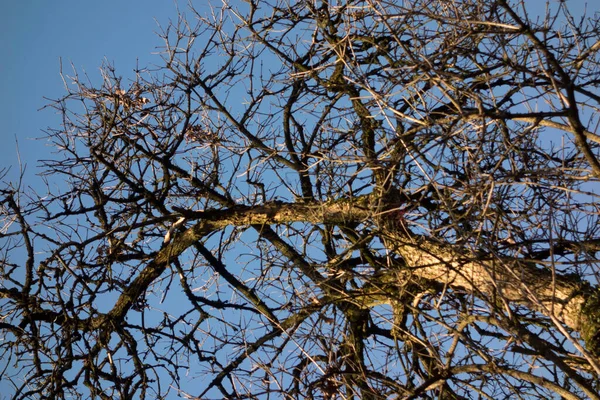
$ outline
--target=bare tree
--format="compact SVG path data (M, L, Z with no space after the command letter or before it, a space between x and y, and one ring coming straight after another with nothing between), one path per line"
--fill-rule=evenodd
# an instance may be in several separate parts
M49 190L39 195L6 182L2 190L2 254L0 276L0 379L14 386L13 398L180 398L399 399L600 398L600 297L597 253L600 249L598 193L600 174L599 146L600 18L597 9L578 19L570 14L567 2L538 3L503 0L285 1L251 0L212 8L209 14L192 9L163 31L162 67L137 71L135 80L127 82L106 64L101 85L75 73L65 79L68 95L50 105L62 114L63 126L46 132L59 153L42 164Z

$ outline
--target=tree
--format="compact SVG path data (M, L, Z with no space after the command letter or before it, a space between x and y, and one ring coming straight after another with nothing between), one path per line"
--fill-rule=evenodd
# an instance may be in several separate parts
M162 67L136 71L136 78L128 83L109 64L102 67L102 84L95 85L75 71L65 78L68 94L51 104L62 116L63 125L46 133L59 153L42 164L49 189L38 196L19 182L2 185L2 268L0 272L0 379L14 384L14 398L185 398L456 399L479 398L600 398L600 327L598 182L600 178L599 142L600 22L598 11L576 19L565 2L539 3L504 0L445 0L298 2L249 0L216 8L207 16L193 9L163 31Z

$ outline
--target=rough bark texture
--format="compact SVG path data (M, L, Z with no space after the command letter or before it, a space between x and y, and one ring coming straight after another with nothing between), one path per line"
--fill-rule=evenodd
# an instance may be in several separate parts
M600 75L600 12L574 18L570 2L549 2L543 14L537 2L494 0L311 1L251 0L188 10L158 35L164 42L157 65L122 78L110 64L101 67L101 81L63 73L67 94L49 105L61 116L62 125L45 132L57 151L40 165L47 187L38 194L22 181L0 186L0 383L7 382L13 398L122 398L335 399L600 398L600 211L600 139L597 134Z
M166 245L121 296L109 315L122 319L135 301L166 268L169 262L205 236L228 226L287 224L297 222L309 222L315 224L337 224L360 223L379 220L382 235L389 250L401 256L404 263L401 275L393 270L380 276L381 284L387 286L397 278L399 288L407 285L406 279L424 279L449 288L462 290L498 303L505 301L521 304L556 318L570 328L581 333L590 352L598 357L600 325L598 318L598 291L585 282L572 276L565 276L540 268L533 263L520 260L495 259L492 255L467 253L459 246L436 243L433 239L411 234L396 224L387 224L370 209L369 204L374 204L373 196L365 196L357 199L336 201L328 203L300 204L277 202L251 207L238 206L230 209L216 211L188 212L188 216L201 219L198 223L181 233L170 243ZM372 304L392 303L393 298L383 299L379 296ZM401 205L387 204L390 209Z

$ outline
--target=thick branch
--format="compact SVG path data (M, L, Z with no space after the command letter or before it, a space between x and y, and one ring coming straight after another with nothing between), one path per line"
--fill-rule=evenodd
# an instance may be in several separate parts
M550 270L537 268L534 264L515 260L504 260L487 257L478 259L450 246L437 243L430 239L421 237L408 239L396 232L388 232L393 239L395 246L394 251L403 257L416 277L433 280L453 288L465 290L492 301L496 298L524 305L549 316L553 316L572 329L580 332L586 341L589 350L597 354L599 327L594 311L588 306L592 303L597 303L598 292L585 282L571 277L554 274Z
M388 227L383 229L388 239L386 243L390 250L402 256L414 277L435 281L452 288L469 291L482 298L493 301L497 298L527 306L546 315L555 317L569 327L580 332L586 341L589 350L596 354L598 349L597 340L599 330L594 311L589 305L597 301L597 291L582 281L555 274L548 270L537 268L534 264L513 260L509 261L491 258L487 256L479 258L446 244L438 243L429 238L412 236ZM261 225L301 222L339 224L363 222L374 218L374 213L368 205L372 203L369 195L350 200L343 200L326 203L289 203L275 202L257 206L237 206L224 210L200 211L180 211L191 219L201 219L198 223L185 231L162 249L155 258L122 294L110 314L113 318L122 318L134 302L165 269L173 258L177 257L194 243L210 233L228 226Z

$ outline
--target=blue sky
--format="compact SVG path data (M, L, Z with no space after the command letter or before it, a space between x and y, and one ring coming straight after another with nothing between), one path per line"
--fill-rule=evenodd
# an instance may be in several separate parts
M0 169L12 166L10 178L17 178L18 164L15 137L18 141L21 157L28 165L28 178L33 176L38 158L48 158L51 150L43 140L31 140L43 136L42 130L49 127L58 128L60 121L52 110L37 111L49 102L44 97L53 99L61 97L65 92L59 73L59 61L62 57L65 73L71 70L70 62L81 72L85 71L93 78L99 78L98 68L104 59L115 64L118 73L126 77L131 73L139 61L140 68L152 63L160 63L159 57L154 54L162 44L156 33L159 29L157 22L164 26L177 15L175 0L106 0L100 1L78 0L41 0L9 1L0 1L0 122ZM568 0L569 7L575 15L583 13L587 0ZM183 0L179 6L185 12L188 3ZM195 1L195 6L202 7L208 1ZM539 0L540 6L546 2Z
M132 75L135 68L161 62L159 56L151 54L158 52L163 43L156 33L159 29L158 23L164 26L177 17L176 3L172 0L106 0L100 1L78 0L35 0L13 1L5 0L0 2L0 169L12 166L9 178L14 179L18 176L18 162L15 139L18 140L21 158L27 165L27 184L40 181L33 179L38 159L49 158L52 150L43 139L32 140L43 137L43 130L49 127L58 128L61 121L52 109L38 111L49 102L44 97L52 99L60 98L66 93L59 72L61 57L65 74L71 73L71 62L79 72L86 72L93 78L99 78L99 67L104 60L114 64L118 73L126 77ZM573 12L582 12L586 2L582 0L567 0ZM179 2L182 10L186 10L187 4L185 0ZM194 3L199 6L206 4L206 0L199 0ZM528 0L534 2L544 4L544 0ZM3 391L0 382L0 399ZM598 10L597 5L590 9Z
M159 29L157 22L164 26L177 15L176 4L173 0L114 0L92 1L68 0L29 0L25 1L0 1L0 91L0 119L2 123L0 130L0 169L12 166L10 177L14 179L18 171L18 164L15 137L18 141L21 158L28 163L27 176L32 177L39 158L47 158L52 150L44 140L30 140L44 136L41 130L49 127L58 128L60 121L52 109L37 111L49 102L44 97L55 99L66 93L59 73L61 57L65 73L72 71L70 62L81 72L85 71L93 78L99 78L99 67L104 59L114 63L119 74L126 76L132 73L137 63L142 67L152 63L160 63L159 57L151 54L158 51L162 43L156 33ZM183 2L180 7L185 10L187 3Z
M14 180L18 177L17 139L22 160L27 164L25 186L32 186L44 194L41 180L35 177L37 160L50 157L51 149L43 139L33 140L44 136L42 131L48 127L57 128L61 125L59 117L52 109L39 110L49 102L43 98L57 99L66 94L60 75L60 58L67 75L71 72L71 63L81 72L86 71L92 79L99 79L99 67L104 60L114 63L118 73L126 77L133 74L138 62L140 67L160 62L159 56L151 54L158 52L162 42L156 34L159 30L158 22L164 27L177 16L176 3L171 0L110 0L96 1L64 0L28 0L24 1L0 1L0 169L12 166L7 179ZM0 381L0 399L10 392Z

